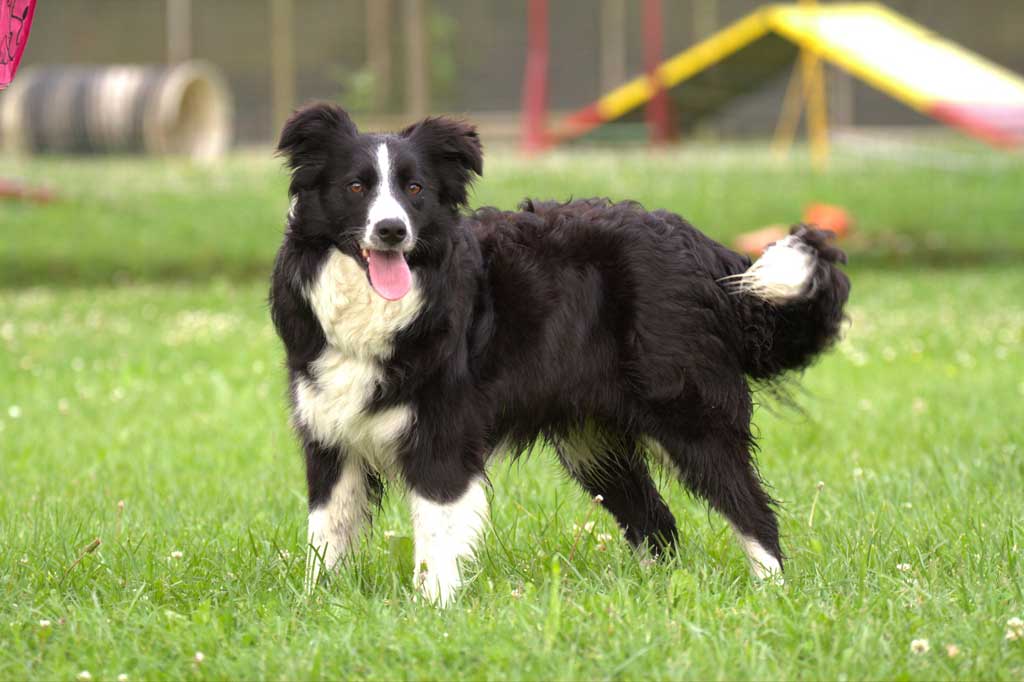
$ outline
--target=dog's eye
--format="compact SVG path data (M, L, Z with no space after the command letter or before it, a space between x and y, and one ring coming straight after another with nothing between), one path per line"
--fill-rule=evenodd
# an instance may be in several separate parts
M357 193L362 193L364 190L364 186L361 182L356 181L349 183L348 188L350 192Z
M408 193L414 196L418 194L422 191L422 186L417 183L410 183L407 187Z

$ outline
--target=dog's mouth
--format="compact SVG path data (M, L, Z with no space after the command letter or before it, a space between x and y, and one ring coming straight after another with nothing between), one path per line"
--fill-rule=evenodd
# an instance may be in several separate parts
M364 248L361 253L368 266L369 281L375 292L383 298L390 301L395 301L401 299L410 291L412 283L411 272L403 252L396 250L377 250Z

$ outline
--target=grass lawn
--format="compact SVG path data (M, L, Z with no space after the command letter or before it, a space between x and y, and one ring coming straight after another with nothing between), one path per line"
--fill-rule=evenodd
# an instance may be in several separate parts
M748 679L1022 679L1024 639L1005 640L1006 620L1024 616L1024 409L1024 269L1013 261L1024 254L1024 161L985 156L949 170L890 160L838 159L836 172L824 177L770 163L763 152L734 149L718 157L584 153L545 160L538 169L512 157L492 160L477 201L508 206L523 195L611 194L679 210L719 237L798 215L805 200L845 202L862 222L864 258L850 269L854 287L848 335L834 353L808 372L797 395L803 410L759 410L762 472L784 504L780 514L788 560L785 585L755 583L725 523L668 481L662 483L683 535L677 557L653 565L637 560L606 515L561 476L548 453L493 469L492 522L471 584L453 607L443 612L413 599L411 529L401 495L392 490L362 551L311 599L301 595L305 502L301 461L285 415L282 353L268 320L264 283L285 207L284 178L275 165L246 157L211 170L141 161L19 162L13 174L53 183L68 200L48 207L3 205L0 222L0 678L72 679L84 669L96 680L189 678ZM913 654L912 640L928 640L929 651ZM926 267L905 249L926 251Z
M736 235L768 224L797 222L810 201L844 205L858 221L859 235L848 247L861 263L894 264L930 262L936 264L1018 262L1024 255L1024 157L914 148L894 158L866 156L858 148L838 147L831 173L817 175L799 156L791 163L778 163L763 146L750 144L654 153L641 150L559 152L540 159L526 159L504 152L486 155L484 177L478 184L472 204L511 208L526 196L565 199L591 195L639 201L649 208L665 208L680 213L710 235L727 242ZM214 167L196 167L186 162L101 158L84 164L58 160L21 161L3 158L3 174L50 186L64 199L45 207L5 203L0 209L0 285L64 282L118 283L133 279L171 279L201 276L264 277L278 245L287 205L283 167L265 151L244 153Z

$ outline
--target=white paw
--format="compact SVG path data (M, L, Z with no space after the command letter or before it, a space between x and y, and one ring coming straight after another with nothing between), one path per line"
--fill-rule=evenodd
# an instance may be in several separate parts
M443 608L448 606L453 600L462 584L457 564L456 562L436 561L433 570L427 561L421 561L414 577L414 585L419 592L427 601Z
M750 562L752 571L755 577L759 580L779 585L785 584L781 568L778 561L774 557L768 556L764 557L751 557Z
M760 580L770 581L775 584L783 584L781 564L777 558L753 538L744 534L733 526L735 534L743 550L747 557L753 573L756 578Z

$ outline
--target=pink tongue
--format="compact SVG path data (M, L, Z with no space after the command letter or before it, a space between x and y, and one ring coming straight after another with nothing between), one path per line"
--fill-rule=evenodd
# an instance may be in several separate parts
M373 288L379 295L388 300L397 300L406 295L411 287L411 273L402 253L394 251L378 251L370 250L368 260L370 281Z

